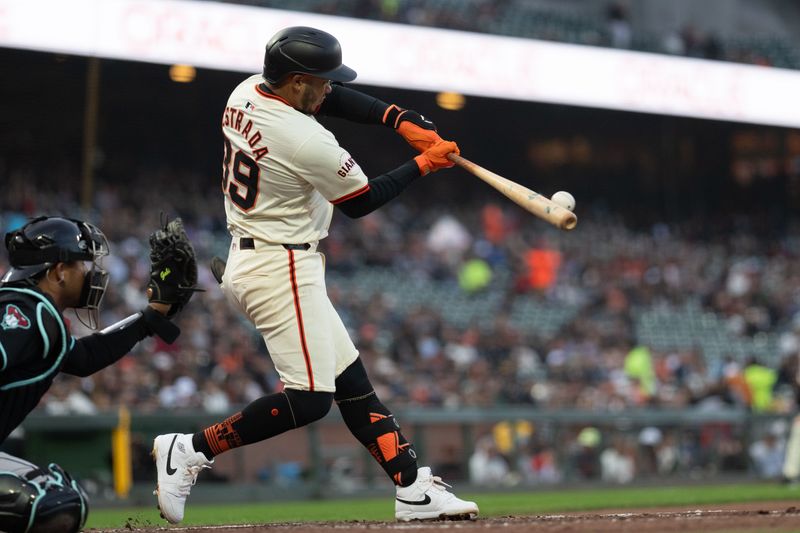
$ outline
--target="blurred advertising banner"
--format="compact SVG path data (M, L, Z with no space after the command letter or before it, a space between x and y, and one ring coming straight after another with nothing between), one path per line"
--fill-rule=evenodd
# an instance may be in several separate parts
M792 97L800 93L800 71L530 40L238 5L201 1L157 0L0 0L0 46L168 64L178 63L214 69L249 72L260 72L265 43L276 30L291 25L314 26L334 34L342 43L345 62L359 73L357 83L431 91L447 91L489 97L793 127L800 127L800 109Z

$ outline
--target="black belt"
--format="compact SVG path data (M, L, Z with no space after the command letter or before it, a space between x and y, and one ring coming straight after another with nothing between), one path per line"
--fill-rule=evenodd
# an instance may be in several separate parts
M254 250L255 248L255 242L253 238L240 238L239 243L240 249L245 250L249 249ZM288 250L307 250L312 246L308 243L294 244L282 243L281 246Z

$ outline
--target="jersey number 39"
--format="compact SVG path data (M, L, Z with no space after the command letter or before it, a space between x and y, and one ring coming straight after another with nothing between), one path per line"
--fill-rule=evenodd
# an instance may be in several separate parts
M239 149L232 158L232 147L229 139L224 137L224 154L223 167L222 190L239 209L246 212L254 207L259 194L260 168L254 159Z

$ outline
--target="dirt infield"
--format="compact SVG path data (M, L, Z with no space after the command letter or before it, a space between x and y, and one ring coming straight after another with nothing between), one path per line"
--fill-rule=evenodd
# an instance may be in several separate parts
M439 533L453 531L472 533L483 531L501 531L505 533L550 532L596 532L600 533L637 532L680 532L684 533L705 532L721 532L732 533L762 531L791 532L800 532L800 501L785 501L705 506L701 508L679 508L633 509L547 515L494 517L464 522L429 522L419 523L372 522L276 523L261 525L240 525L196 527L143 527L130 523L125 529L107 530L90 529L86 531L117 533L168 531L172 533L250 533L254 532L353 533L381 530L407 531L414 533Z

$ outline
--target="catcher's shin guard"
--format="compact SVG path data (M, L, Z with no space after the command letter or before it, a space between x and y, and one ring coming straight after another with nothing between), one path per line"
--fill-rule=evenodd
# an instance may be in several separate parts
M360 359L356 359L336 380L336 388L335 399L344 420L353 435L364 445L393 481L396 485L405 486L412 484L416 478L417 468L416 454L412 446L401 433L399 424L389 410L381 403L373 389Z
M88 499L82 488L65 471L55 464L50 464L47 469L37 468L23 475L11 472L0 472L0 530L12 533L76 533L82 529L88 515Z

